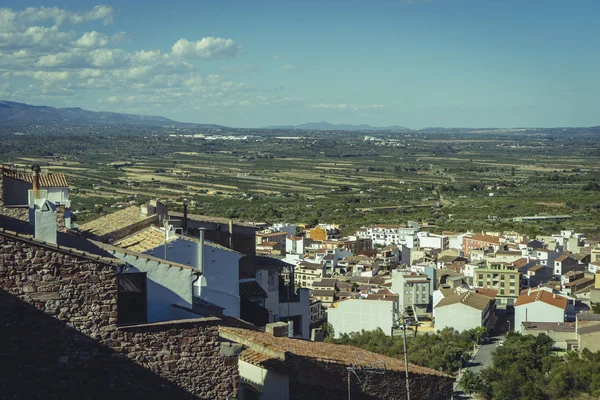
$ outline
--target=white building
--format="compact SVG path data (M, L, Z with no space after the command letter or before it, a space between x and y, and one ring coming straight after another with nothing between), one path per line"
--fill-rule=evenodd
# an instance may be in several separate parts
M392 270L392 291L399 294L399 306L402 313L409 307L413 308L417 315L421 315L427 312L430 301L431 289L430 280L427 276L404 270Z
M295 224L280 223L276 223L271 226L268 229L273 232L285 232L287 233L287 237L293 237L296 235L297 231L297 225Z
M341 334L348 334L352 332L359 332L363 330L369 331L381 328L385 334L391 335L391 331L398 308L398 296L369 294L362 298L350 298L336 302L327 311L328 322L332 325L336 338L340 338Z
M324 264L316 263L304 262L300 262L294 269L294 280L296 285L305 288L312 288L313 282L317 282L322 280L325 276L325 268Z
M294 329L298 331L300 335L303 339L308 339L310 334L310 306L311 302L309 290L301 288L287 292L287 286L282 284L279 278L281 271L276 268L260 268L256 270L255 279L267 294L265 301L264 306L269 312L269 322L284 321L290 320L294 321Z
M522 322L565 322L568 303L568 298L543 290L533 291L529 290L527 294L520 295L517 300L514 307L515 313L514 325L512 329L517 332L521 332Z
M600 271L600 261L596 261L594 262L590 262L588 265L588 272L595 274L599 271Z
M445 250L445 249L449 248L449 237L444 235L439 235L428 232L418 232L417 235L419 242L419 246L425 248L429 248Z
M146 255L125 250L118 247L103 244L99 244L100 247L112 253L117 258L129 264L121 272L119 276L120 286L127 285L125 281L121 282L121 278L126 279L135 279L132 275L140 275L142 285L146 291L146 303L147 323L157 322L185 318L182 314L181 309L172 306L176 305L193 310L195 297L193 283L199 276L198 270L192 267L170 262ZM197 314L190 314L186 318L198 318Z
M538 264L552 268L554 267L555 260L561 256L561 253L553 251L547 249L539 248L534 250L533 254L533 258L538 259Z
M193 296L223 308L223 314L231 316L240 317L239 276L239 261L244 255L228 248L200 239L175 234L173 230L169 230L166 234L164 230L151 226L114 243L114 245L130 251L149 255L168 262L172 262L195 268L200 273L193 285Z
M449 296L453 295L457 293L455 289L449 288L438 288L440 289L435 290L432 295L432 309L433 318L437 317L436 316L436 308L437 304L445 298Z
M303 255L307 246L312 242L309 238L293 236L288 236L286 239L286 254L292 254Z
M384 264L399 263L401 260L401 252L399 247L395 245L387 245L376 252L376 257L381 259Z
M472 232L465 232L467 233L463 233L448 235L449 239L449 248L459 250L459 252L463 252L463 237L472 235Z
M449 327L460 332L480 327L491 328L494 321L494 314L495 308L494 301L489 297L479 294L471 292L466 292L447 295L438 302L435 308L435 327L436 331Z
M419 247L417 233L421 230L417 227L411 227L392 225L373 225L375 226L363 227L356 232L356 235L360 238L368 238L372 240L373 245L384 246L392 244L399 246L404 245L410 248L415 247Z

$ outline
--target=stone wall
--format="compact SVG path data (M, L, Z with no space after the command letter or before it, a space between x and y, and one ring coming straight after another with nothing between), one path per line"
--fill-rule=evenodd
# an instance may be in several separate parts
M229 399L237 396L237 357L229 352L223 352L217 328L218 318L208 318L124 327L117 326L117 304L116 271L121 268L116 264L39 243L0 231L0 391L2 398L110 398Z
M63 232L65 231L65 219L66 207L63 205L56 205L57 225L57 230Z
M296 357L289 357L295 372L290 374L290 400L313 400L317 398L332 399L348 399L348 374L345 366L332 363L316 362L308 358ZM356 371L361 382L359 383L355 375L351 374L351 389L352 399L406 399L406 382L404 372L386 370L384 374L376 374L359 370ZM411 399L446 400L451 398L454 379L446 376L410 373L409 377ZM365 366L360 360L356 360L360 366ZM375 367L383 369L383 365L372 365Z
M0 204L0 214L3 215L20 220L27 222L29 221L29 207L5 207Z

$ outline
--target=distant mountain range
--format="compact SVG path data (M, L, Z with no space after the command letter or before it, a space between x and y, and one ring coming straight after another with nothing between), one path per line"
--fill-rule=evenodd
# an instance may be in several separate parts
M30 123L47 123L52 122L59 123L104 124L116 125L121 124L131 124L161 126L167 125L190 126L196 126L217 129L226 128L220 125L202 124L194 124L177 122L161 116L150 116L109 112L98 112L90 111L79 108L57 108L46 106L36 106L22 103L0 100L0 121L10 121Z
M409 131L412 129L396 125L384 127L375 127L364 124L359 125L341 124L332 124L325 121L314 122L297 125L269 126L264 129L301 130L329 130L352 131Z

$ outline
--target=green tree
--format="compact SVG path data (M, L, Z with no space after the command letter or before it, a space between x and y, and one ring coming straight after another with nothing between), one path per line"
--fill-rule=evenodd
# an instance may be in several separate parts
M479 375L474 373L470 370L466 370L463 374L460 382L460 386L466 394L467 394L471 397L472 393L477 393L480 389L481 383L481 379Z
M335 335L335 332L332 324L328 323L324 323L321 327L323 330L326 342L327 341L332 341Z

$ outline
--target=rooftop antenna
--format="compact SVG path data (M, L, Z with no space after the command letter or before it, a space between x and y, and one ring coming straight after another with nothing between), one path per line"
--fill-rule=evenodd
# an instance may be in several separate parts
M348 398L348 400L352 400L351 393L351 375L354 374L359 383L362 383L360 378L357 373L359 371L369 374L374 374L385 375L386 367L384 362L379 363L375 365L360 365L359 362L360 358L357 357L353 365L349 367L346 367L347 371Z

